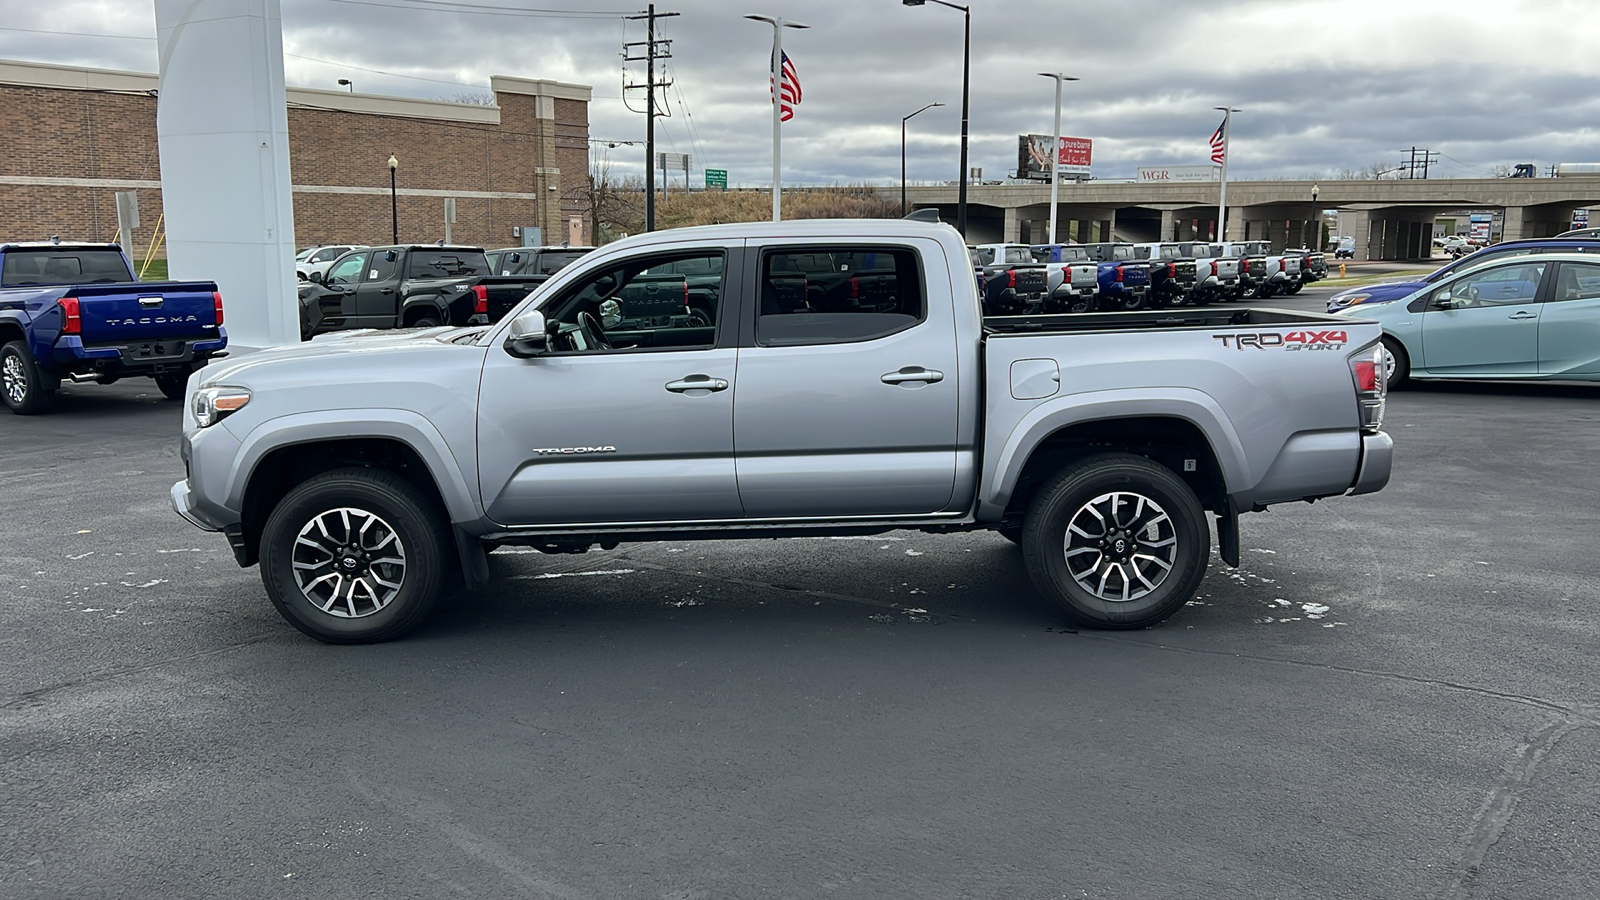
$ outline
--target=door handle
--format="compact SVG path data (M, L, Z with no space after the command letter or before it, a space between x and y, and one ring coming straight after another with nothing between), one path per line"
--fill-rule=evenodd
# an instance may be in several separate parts
M1522 320L1538 318L1538 314L1526 311L1520 311L1507 317L1510 319L1515 320Z
M390 288L384 288L380 289L380 293L386 295L391 295L394 293L394 289Z
M919 366L907 366L895 372L887 373L881 376L880 380L885 384L896 385L906 383L921 383L930 384L942 381L945 376L941 371L926 369Z
M669 382L664 386L669 392L684 393L703 391L708 393L726 390L731 385L726 379L714 378L701 374L695 374L676 381Z

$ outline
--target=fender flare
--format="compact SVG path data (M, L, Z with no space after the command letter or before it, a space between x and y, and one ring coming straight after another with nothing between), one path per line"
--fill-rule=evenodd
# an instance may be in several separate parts
M406 445L422 459L441 495L451 522L472 529L481 517L475 476L469 481L440 432L429 420L412 411L388 408L344 409L292 414L267 420L259 424L243 438L235 458L232 478L227 487L225 506L233 510L243 510L245 491L261 462L272 452L289 446L321 441L369 438L390 439Z
M1192 388L1173 387L1118 390L1066 395L1039 404L1019 421L986 465L979 484L988 486L979 498L979 519L998 519L1004 512L1023 469L1035 450L1051 435L1070 426L1092 422L1136 418L1165 417L1183 420L1195 426L1207 440L1222 472L1224 494L1232 494L1253 482L1245 468L1247 458L1241 440L1220 405L1206 393Z

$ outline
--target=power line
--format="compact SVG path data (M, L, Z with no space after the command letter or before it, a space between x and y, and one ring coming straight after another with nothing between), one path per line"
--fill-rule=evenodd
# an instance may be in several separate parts
M56 30L42 30L12 27L8 26L0 26L0 31L5 31L35 34L108 38L117 39L127 39L149 41L156 41L156 36L144 36L102 33L73 32Z
M515 7L482 6L475 4L437 2L437 0L411 0L405 3L379 2L379 0L327 0L327 2L416 11L448 12L459 14L523 18L560 18L585 20L603 18L613 18L627 15L627 11L591 11L549 10ZM437 3L431 6L418 6L413 3Z

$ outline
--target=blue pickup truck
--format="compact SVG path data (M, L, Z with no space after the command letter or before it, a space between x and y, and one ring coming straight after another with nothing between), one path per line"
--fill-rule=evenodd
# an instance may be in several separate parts
M215 282L136 282L127 256L115 244L53 242L0 244L0 398L13 413L25 415L47 411L62 380L108 384L127 377L151 377L167 398L182 399L189 374L223 352L226 345L222 299Z

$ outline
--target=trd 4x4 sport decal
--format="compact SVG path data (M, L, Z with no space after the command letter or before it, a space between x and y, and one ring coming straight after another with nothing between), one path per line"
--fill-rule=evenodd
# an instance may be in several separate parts
M1317 331L1311 330L1298 330L1285 333L1269 332L1218 334L1211 337L1222 342L1222 346L1244 351L1247 347L1259 350L1279 348L1289 351L1314 350L1332 350L1344 347L1348 341L1347 333L1342 330Z

